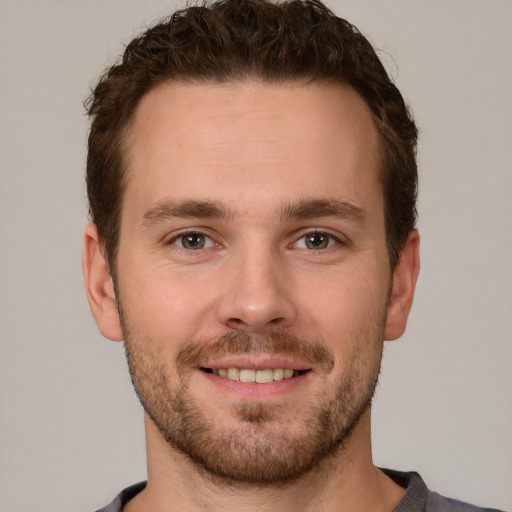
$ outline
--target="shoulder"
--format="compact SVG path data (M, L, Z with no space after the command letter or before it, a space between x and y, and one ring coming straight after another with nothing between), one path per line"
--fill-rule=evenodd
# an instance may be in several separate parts
M483 508L453 499L444 497L435 492L430 492L427 501L426 512L500 512L498 509Z
M116 496L112 502L106 506L96 511L97 512L121 512L125 504L136 495L142 491L146 486L147 482L140 482L125 489L120 493Z
M401 472L380 468L385 474L406 490L400 502L392 512L497 512L503 512L496 509L478 507L464 502L442 496L436 492L432 492L427 486L419 474L415 472Z

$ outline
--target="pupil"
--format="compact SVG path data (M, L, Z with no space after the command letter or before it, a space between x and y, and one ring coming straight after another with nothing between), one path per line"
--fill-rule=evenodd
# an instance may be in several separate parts
M187 248L201 248L204 244L204 240L202 235L198 234L189 234L185 236L184 236L182 240L183 240L183 246Z
M308 247L313 249L324 248L327 244L327 237L324 235L318 233L314 233L307 238L307 245Z

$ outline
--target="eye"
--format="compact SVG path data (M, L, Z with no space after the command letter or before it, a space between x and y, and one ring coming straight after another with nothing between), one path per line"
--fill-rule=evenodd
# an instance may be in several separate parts
M214 247L216 244L211 238L204 234L197 232L187 232L179 235L170 240L171 244L187 250L197 250L209 248Z
M308 233L299 239L295 245L295 247L305 249L315 250L319 250L326 249L335 245L340 241L333 236L327 233L318 231L313 231L315 232Z

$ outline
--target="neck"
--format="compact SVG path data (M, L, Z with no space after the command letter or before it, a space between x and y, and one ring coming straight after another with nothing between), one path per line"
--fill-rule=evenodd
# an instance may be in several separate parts
M361 419L342 450L321 462L311 471L292 483L276 486L261 486L239 485L216 480L205 474L183 455L167 445L150 419L146 416L145 420L148 463L148 483L146 489L126 505L125 512L138 512L150 510L169 512L185 510L192 512L207 509L211 511L242 510L249 512L279 510L283 512L328 512L342 510L349 512L354 511L391 512L405 491L374 466L371 458L370 415L369 410Z

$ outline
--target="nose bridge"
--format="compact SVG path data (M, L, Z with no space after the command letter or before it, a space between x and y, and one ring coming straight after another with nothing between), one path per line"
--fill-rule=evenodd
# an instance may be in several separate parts
M289 326L295 320L295 310L289 295L289 287L283 274L285 265L281 254L268 243L254 239L251 243L247 243L240 247L232 254L226 267L225 289L221 291L219 310L219 320L225 325L233 329L242 329L248 332L259 333L271 328Z

